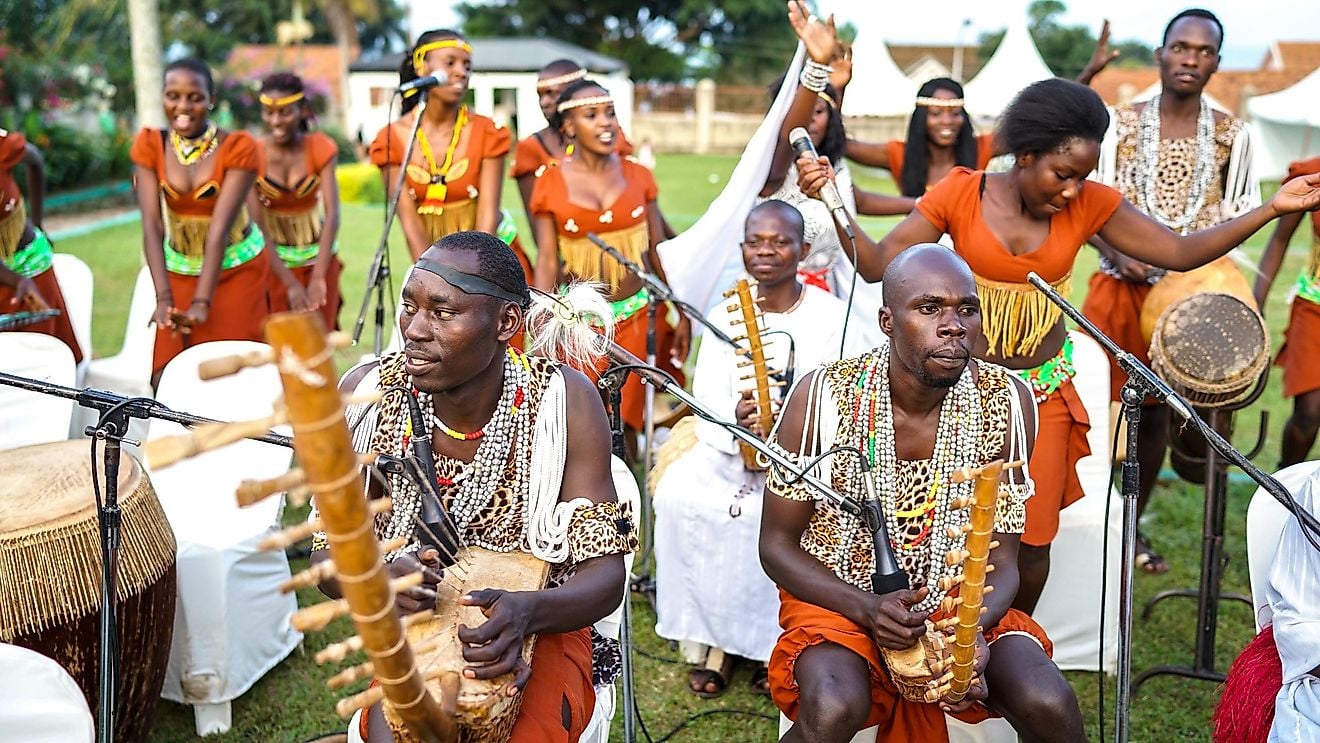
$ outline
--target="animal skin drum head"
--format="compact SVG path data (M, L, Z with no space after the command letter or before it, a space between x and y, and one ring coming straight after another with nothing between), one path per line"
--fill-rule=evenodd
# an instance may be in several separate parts
M1150 349L1152 367L1177 391L1195 404L1208 407L1231 404L1246 395L1268 363L1268 336L1263 320L1257 312L1235 296L1223 293L1202 293L1186 297L1169 306L1159 319Z

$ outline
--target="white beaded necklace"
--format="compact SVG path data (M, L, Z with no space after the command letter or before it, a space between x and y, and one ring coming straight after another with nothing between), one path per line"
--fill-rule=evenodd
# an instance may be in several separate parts
M955 576L961 568L960 564L948 565L945 557L950 551L963 549L965 538L962 528L969 518L967 511L951 508L952 499L972 496L974 482L953 483L952 474L959 467L980 465L977 448L981 436L980 397L969 365L942 403L932 458L932 483L931 496L935 501L930 531L924 542L909 550L901 543L896 546L898 552L926 551L925 584L929 590L927 597L912 608L916 611L934 610L948 594L941 586L941 578ZM871 454L873 467L879 474L878 490L891 544L902 528L897 513L900 496L897 483L898 459L896 453L892 399L888 375L890 350L884 349L870 356L866 371L873 401L876 405L872 431L876 443ZM859 424L858 432L866 436Z
M1179 234L1187 234L1204 206L1210 185L1215 175L1215 157L1214 116L1204 97L1200 100L1196 137L1196 162L1187 203L1182 214L1175 216L1163 213L1157 203L1157 184L1161 135L1160 102L1162 96L1158 94L1147 102L1140 115L1138 130L1138 176L1141 187L1139 209Z

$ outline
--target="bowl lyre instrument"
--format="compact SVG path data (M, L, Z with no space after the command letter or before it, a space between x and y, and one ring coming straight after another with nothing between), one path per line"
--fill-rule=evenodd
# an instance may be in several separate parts
M751 372L740 376L739 381L754 380L753 394L757 407L756 424L757 433L767 436L773 427L774 417L771 388L779 383L770 381L771 372L765 354L765 342L762 337L763 314L758 306L762 299L753 296L752 288L756 285L747 279L740 278L734 288L723 293L725 298L737 298L736 302L727 305L726 311L737 314L733 322L743 325L743 334L733 337L735 344L745 341L746 345L739 347L739 354L744 358L737 363L738 370L750 367ZM760 471L766 469L766 465L758 460L757 452L745 443L739 442L740 449L745 468L751 471Z

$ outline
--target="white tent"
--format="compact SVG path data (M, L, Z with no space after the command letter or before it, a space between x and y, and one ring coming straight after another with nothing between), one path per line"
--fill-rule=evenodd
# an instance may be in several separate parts
M998 48L975 77L965 86L966 110L975 118L997 118L1020 90L1034 82L1053 77L1053 73L1044 62L1030 35L1026 21L1022 19L1008 27Z
M918 84L904 75L893 60L881 35L868 28L860 31L853 45L853 61L854 77L847 90L843 103L842 113L846 116L909 116L913 110Z
M1320 98L1320 67L1299 82L1281 91L1248 99L1247 109L1257 135L1257 174L1263 178L1280 178L1285 175L1290 162L1315 156L1320 152L1320 108L1315 104Z

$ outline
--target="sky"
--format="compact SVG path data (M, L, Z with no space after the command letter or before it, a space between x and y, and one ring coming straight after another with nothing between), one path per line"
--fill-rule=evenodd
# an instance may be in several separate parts
M944 0L936 13L923 3L883 2L876 0L816 0L816 4L844 19L854 22L860 29L878 31L886 41L901 43L974 43L981 32L1000 30L1013 20L1025 18L1027 0ZM1201 6L1217 14L1225 26L1226 45L1222 52L1224 69L1255 69L1272 41L1320 40L1320 1L1304 0L1201 0ZM1164 26L1175 13L1195 5L1187 0L1062 0L1067 9L1061 20L1066 25L1089 25L1098 34L1103 19L1109 18L1114 40L1135 39L1157 47ZM456 25L457 17L449 0L411 0L414 35L422 29ZM959 39L962 20L972 20Z

